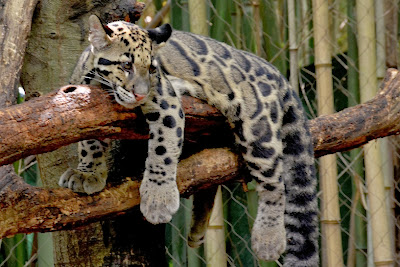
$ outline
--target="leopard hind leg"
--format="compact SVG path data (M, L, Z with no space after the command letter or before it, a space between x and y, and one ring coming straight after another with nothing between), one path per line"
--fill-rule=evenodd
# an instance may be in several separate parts
M188 243L190 247L195 248L199 247L204 241L205 236L211 214L217 189L217 187L214 188L206 189L198 192L194 195L193 200L192 216L190 232L188 238Z
M259 258L268 261L277 260L286 248L286 233L284 225L285 195L285 189L282 177L283 166L282 155L282 141L277 129L280 125L275 125L268 116L262 115L253 120L243 120L235 122L235 131L236 139L242 151L243 157L247 164L251 177L257 181L257 190L259 198L257 214L252 231L252 246L253 250Z

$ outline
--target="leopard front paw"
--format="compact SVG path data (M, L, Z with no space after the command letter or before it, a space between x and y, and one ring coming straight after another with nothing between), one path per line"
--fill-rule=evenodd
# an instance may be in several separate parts
M258 223L257 218L252 231L252 248L258 258L267 261L273 261L278 260L281 254L285 252L286 248L286 232L284 226L283 221L273 225L269 225L262 222L262 218Z
M85 172L75 169L70 168L65 172L64 172L60 178L58 183L60 187L68 188L75 192L91 194L101 191L105 187L106 181L106 177L100 176L93 172Z
M144 179L140 187L140 194L141 198L140 209L145 218L152 224L167 223L172 219L172 215L176 213L179 207L179 192L175 181L167 183L162 183L162 182L150 179Z

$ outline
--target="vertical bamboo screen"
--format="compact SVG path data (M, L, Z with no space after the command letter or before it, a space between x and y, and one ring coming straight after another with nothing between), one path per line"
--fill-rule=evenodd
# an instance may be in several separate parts
M142 26L157 25L158 18L148 24L149 18L164 16L161 21L170 23L176 29L202 34L258 55L268 60L280 70L298 90L309 118L336 111L366 101L377 93L378 84L388 67L398 67L399 50L398 29L399 0L204 0L148 0ZM383 146L373 142L362 148L322 158L318 166L321 228L321 266L400 266L400 137L386 139ZM244 192L241 184L222 185L216 205L220 211L212 219L208 236L219 235L218 241L207 243L207 248L192 249L187 246L187 235L190 219L191 200L182 199L179 212L166 227L166 256L169 267L182 266L198 267L205 266L253 266L272 267L281 266L282 258L279 263L258 261L251 249L250 232L257 209L257 197L253 183L248 183L248 192ZM27 266L27 262L33 262L34 251L40 262L49 262L44 243L48 243L41 234L37 243L34 235L23 235L0 241L0 266ZM35 45L28 49L33 56ZM38 244L37 251L32 244Z

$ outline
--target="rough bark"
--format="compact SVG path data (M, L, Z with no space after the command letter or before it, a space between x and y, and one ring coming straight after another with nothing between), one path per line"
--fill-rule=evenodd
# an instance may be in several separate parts
M398 68L398 52L397 54L398 48L398 9L399 5L397 1L388 0L384 0L384 4L385 16L384 18L385 22L385 29L386 29L385 33L386 39L385 43L386 49L386 66L390 68Z
M18 159L34 154L38 154L51 151L55 149L78 141L101 136L103 138L109 137L123 139L147 139L147 131L142 127L147 127L142 117L136 120L137 116L132 110L126 109L112 101L105 92L98 88L86 86L66 86L50 94L32 100L11 108L0 110L0 153L0 165L13 162ZM184 102L189 127L186 132L189 137L212 126L217 126L225 121L219 112L215 109L194 98L185 97Z
M1 75L0 84L0 101L2 107L11 105L16 103L16 98L19 81L19 75L31 27L33 11L38 1L39 0L9 0L7 1L2 1L0 11L0 71Z
M103 92L98 88L83 86L66 86L55 92L45 96L11 108L0 110L0 124L4 126L0 128L0 164L6 164L26 156L50 151L65 145L89 138L106 137L121 139L147 139L146 127L142 118L138 119L135 113L123 108L114 102ZM370 140L400 133L400 106L399 102L400 94L400 76L397 70L389 69L380 92L374 99L363 104L352 107L331 115L322 116L310 121L310 127L313 138L315 153L317 157L328 154L346 150L365 144ZM198 100L185 96L183 103L187 119L186 136L193 141L200 135L213 135L221 139L230 132L220 130L228 127L220 113L214 108Z
M19 76L31 26L32 17L34 8L39 0L9 0L1 2L0 15L0 71L1 75L0 84L0 107L8 107L17 103ZM0 173L4 175L7 173L13 173L14 171L11 166L0 167Z

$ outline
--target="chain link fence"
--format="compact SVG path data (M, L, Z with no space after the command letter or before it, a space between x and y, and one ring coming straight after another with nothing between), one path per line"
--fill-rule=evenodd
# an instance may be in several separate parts
M311 0L297 0L292 7L289 0L250 1L240 0L227 1L207 0L207 23L211 37L225 42L238 48L252 52L267 59L276 66L289 78L297 75L296 84L305 108L310 119L318 117L318 105L324 105L323 101L317 104L317 80L314 50L313 9ZM335 248L324 243L331 237L321 236L321 261L324 266L329 266L326 256L330 253L342 259L345 266L374 266L378 263L374 251L380 246L388 246L394 266L400 266L400 188L399 184L400 156L400 142L398 137L391 137L372 144L379 152L375 161L376 179L383 179L385 198L377 205L387 216L383 220L388 224L388 231L380 235L389 239L390 244L380 243L373 239L377 225L373 223L374 212L371 208L371 202L377 199L371 194L369 184L373 178L366 178L367 172L371 173L364 157L366 149L357 149L347 152L336 153L336 177L338 193L337 199L327 205L338 205L339 219L335 223L340 227L339 240ZM182 199L180 209L166 228L166 255L169 266L205 266L217 258L221 260L228 266L281 266L283 262L267 263L258 260L251 249L250 234L256 211L256 196L253 184L248 184L245 192L242 184L228 184L221 187L221 196L220 218L211 220L209 231L221 236L223 241L193 249L187 245L187 237L190 225L192 203L190 199ZM355 1L329 0L329 42L331 50L334 109L338 111L358 103L365 88L360 88L360 59L364 52L357 50L358 31ZM376 37L374 45L379 52L375 66L376 72L371 79L382 81L386 67L397 67L398 48L397 16L399 0L391 1L376 1L374 21L376 26ZM51 234L17 235L13 238L0 240L0 266L52 266L51 241ZM187 0L175 0L162 3L170 6L170 18L164 20L170 22L174 28L190 31L190 17ZM144 17L149 21L157 12L157 1L148 1ZM289 28L289 13L293 15L295 26L294 32L295 42L289 44L289 37L294 28ZM30 167L23 175L28 182L37 176L35 167ZM290 73L290 55L294 51L296 55L295 74ZM325 171L316 160L320 177ZM357 5L364 5L363 1L357 1ZM395 30L389 30L391 24ZM319 197L325 193L320 191ZM321 228L325 227L322 221Z

